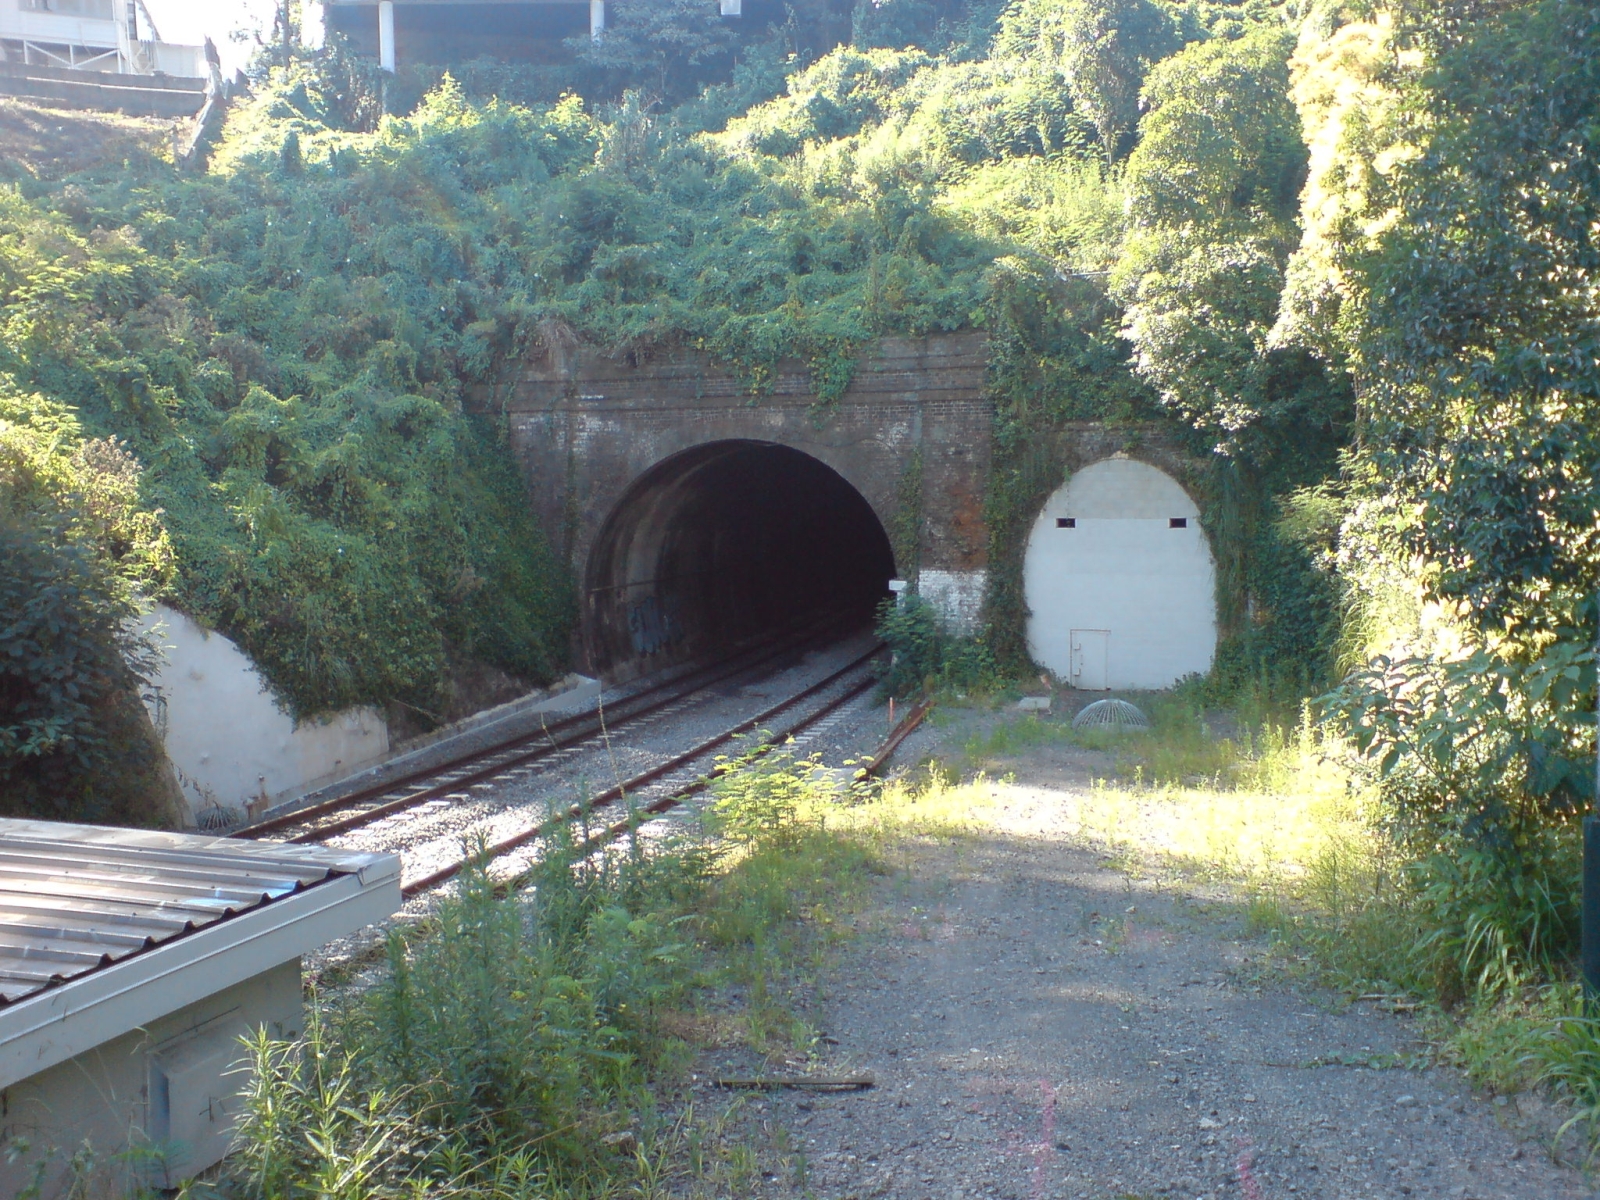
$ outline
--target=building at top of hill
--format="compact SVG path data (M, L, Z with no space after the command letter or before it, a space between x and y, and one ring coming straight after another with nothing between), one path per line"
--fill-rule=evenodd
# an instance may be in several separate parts
M203 47L165 43L141 0L0 0L0 65L135 75L163 75L201 79L208 74Z
M403 63L447 64L485 56L526 64L559 61L564 55L563 40L588 32L591 37L604 36L608 0L323 0L325 28L346 38L357 53L377 59L390 72ZM718 0L724 17L741 16L742 0Z

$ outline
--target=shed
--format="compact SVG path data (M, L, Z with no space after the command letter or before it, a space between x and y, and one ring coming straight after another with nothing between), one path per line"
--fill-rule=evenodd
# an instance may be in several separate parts
M166 1187L222 1159L239 1111L241 1038L265 1026L274 1036L292 1037L302 1030L301 955L390 915L401 905L399 856L181 834L0 818L0 1195L17 1195L42 1167L45 1198L61 1193L69 1181L68 1158L87 1144L100 1162L144 1163L131 1181Z

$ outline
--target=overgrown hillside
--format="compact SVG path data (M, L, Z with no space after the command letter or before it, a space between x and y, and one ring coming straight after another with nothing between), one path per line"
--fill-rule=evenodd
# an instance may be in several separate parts
M432 713L453 660L478 660L535 682L557 673L564 661L568 600L564 576L522 510L521 489L492 427L461 414L459 389L485 368L474 322L504 298L486 278L475 286L465 261L492 275L471 235L492 222L485 212L439 221L465 196L438 164L401 156L334 180L308 179L290 167L189 179L151 156L80 175L64 187L25 185L5 196L0 268L6 300L3 360L8 378L4 417L42 439L57 436L34 418L39 394L69 406L88 436L118 436L142 465L140 498L171 538L177 570L155 592L238 640L261 664L286 704L300 716L358 703L395 703ZM393 187L410 169L415 188Z
M1592 323L1583 95L1592 64L1583 7L1561 1L1447 5L1021 0L1006 6L892 3L843 20L828 3L736 37L708 4L683 3L620 11L610 38L559 69L467 64L404 112L419 73L387 85L335 48L261 64L253 95L237 104L203 174L181 174L150 152L53 182L27 175L0 199L0 357L11 436L48 441L39 406L64 404L87 437L119 437L138 464L138 500L171 541L174 570L154 591L241 642L297 715L364 701L436 716L449 672L471 661L537 681L562 666L571 610L569 574L529 524L496 424L463 413L461 393L516 360L579 338L633 357L691 343L741 371L754 395L784 355L809 361L823 408L847 385L854 355L879 335L984 327L991 337L997 473L988 506L994 574L984 652L1010 670L1026 668L1019 566L1027 524L1065 472L1062 433L1074 419L1160 429L1195 452L1191 479L1219 558L1224 645L1211 688L1321 689L1345 665L1417 632L1429 595L1467 603L1447 624L1525 661L1580 616L1574 598L1590 587L1588 463L1581 346Z
M497 422L464 412L462 394L514 363L581 340L634 359L684 344L704 349L747 379L753 404L785 355L811 364L822 420L861 349L882 335L986 329L996 410L986 630L973 644L915 627L931 661L905 678L1026 675L1021 555L1029 524L1066 473L1072 421L1103 421L1135 443L1152 429L1192 452L1188 478L1218 559L1222 644L1215 669L1174 704L1306 699L1305 753L1339 755L1360 805L1371 888L1329 918L1332 935L1372 987L1473 1004L1473 1021L1534 1012L1539 1054L1570 1053L1563 1086L1599 1113L1593 1036L1570 986L1578 925L1577 818L1593 797L1596 587L1600 587L1600 9L1579 0L1035 0L796 4L786 23L734 32L710 0L623 3L606 41L528 71L482 62L385 81L335 48L262 63L202 173L179 174L154 145L76 171L8 169L0 207L0 786L11 808L123 815L99 784L146 735L119 720L140 658L125 619L142 598L162 597L241 642L299 716L364 702L435 719L452 673L479 663L534 681L561 669L573 610L569 573L532 525ZM1201 713L1185 708L1185 730L1215 750Z

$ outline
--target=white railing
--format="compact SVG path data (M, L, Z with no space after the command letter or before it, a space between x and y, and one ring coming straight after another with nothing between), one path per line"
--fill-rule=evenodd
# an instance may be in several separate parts
M127 74L159 73L201 79L206 73L202 47L130 39L124 22L0 8L0 40L11 44L11 50L21 48L25 61L42 66L95 70Z
M20 40L101 51L118 49L119 41L119 21L87 18L46 12L20 11L0 8L0 38Z

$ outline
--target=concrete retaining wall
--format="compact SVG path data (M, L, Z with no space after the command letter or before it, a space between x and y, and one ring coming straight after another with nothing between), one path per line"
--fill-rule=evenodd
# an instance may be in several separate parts
M282 711L253 662L228 637L206 630L187 615L159 605L147 620L163 650L163 664L150 689L147 703L190 806L203 825L209 811L218 817L262 810L274 802L354 772L383 758L389 751L388 728L381 714L372 708L352 709L330 718L298 723Z

